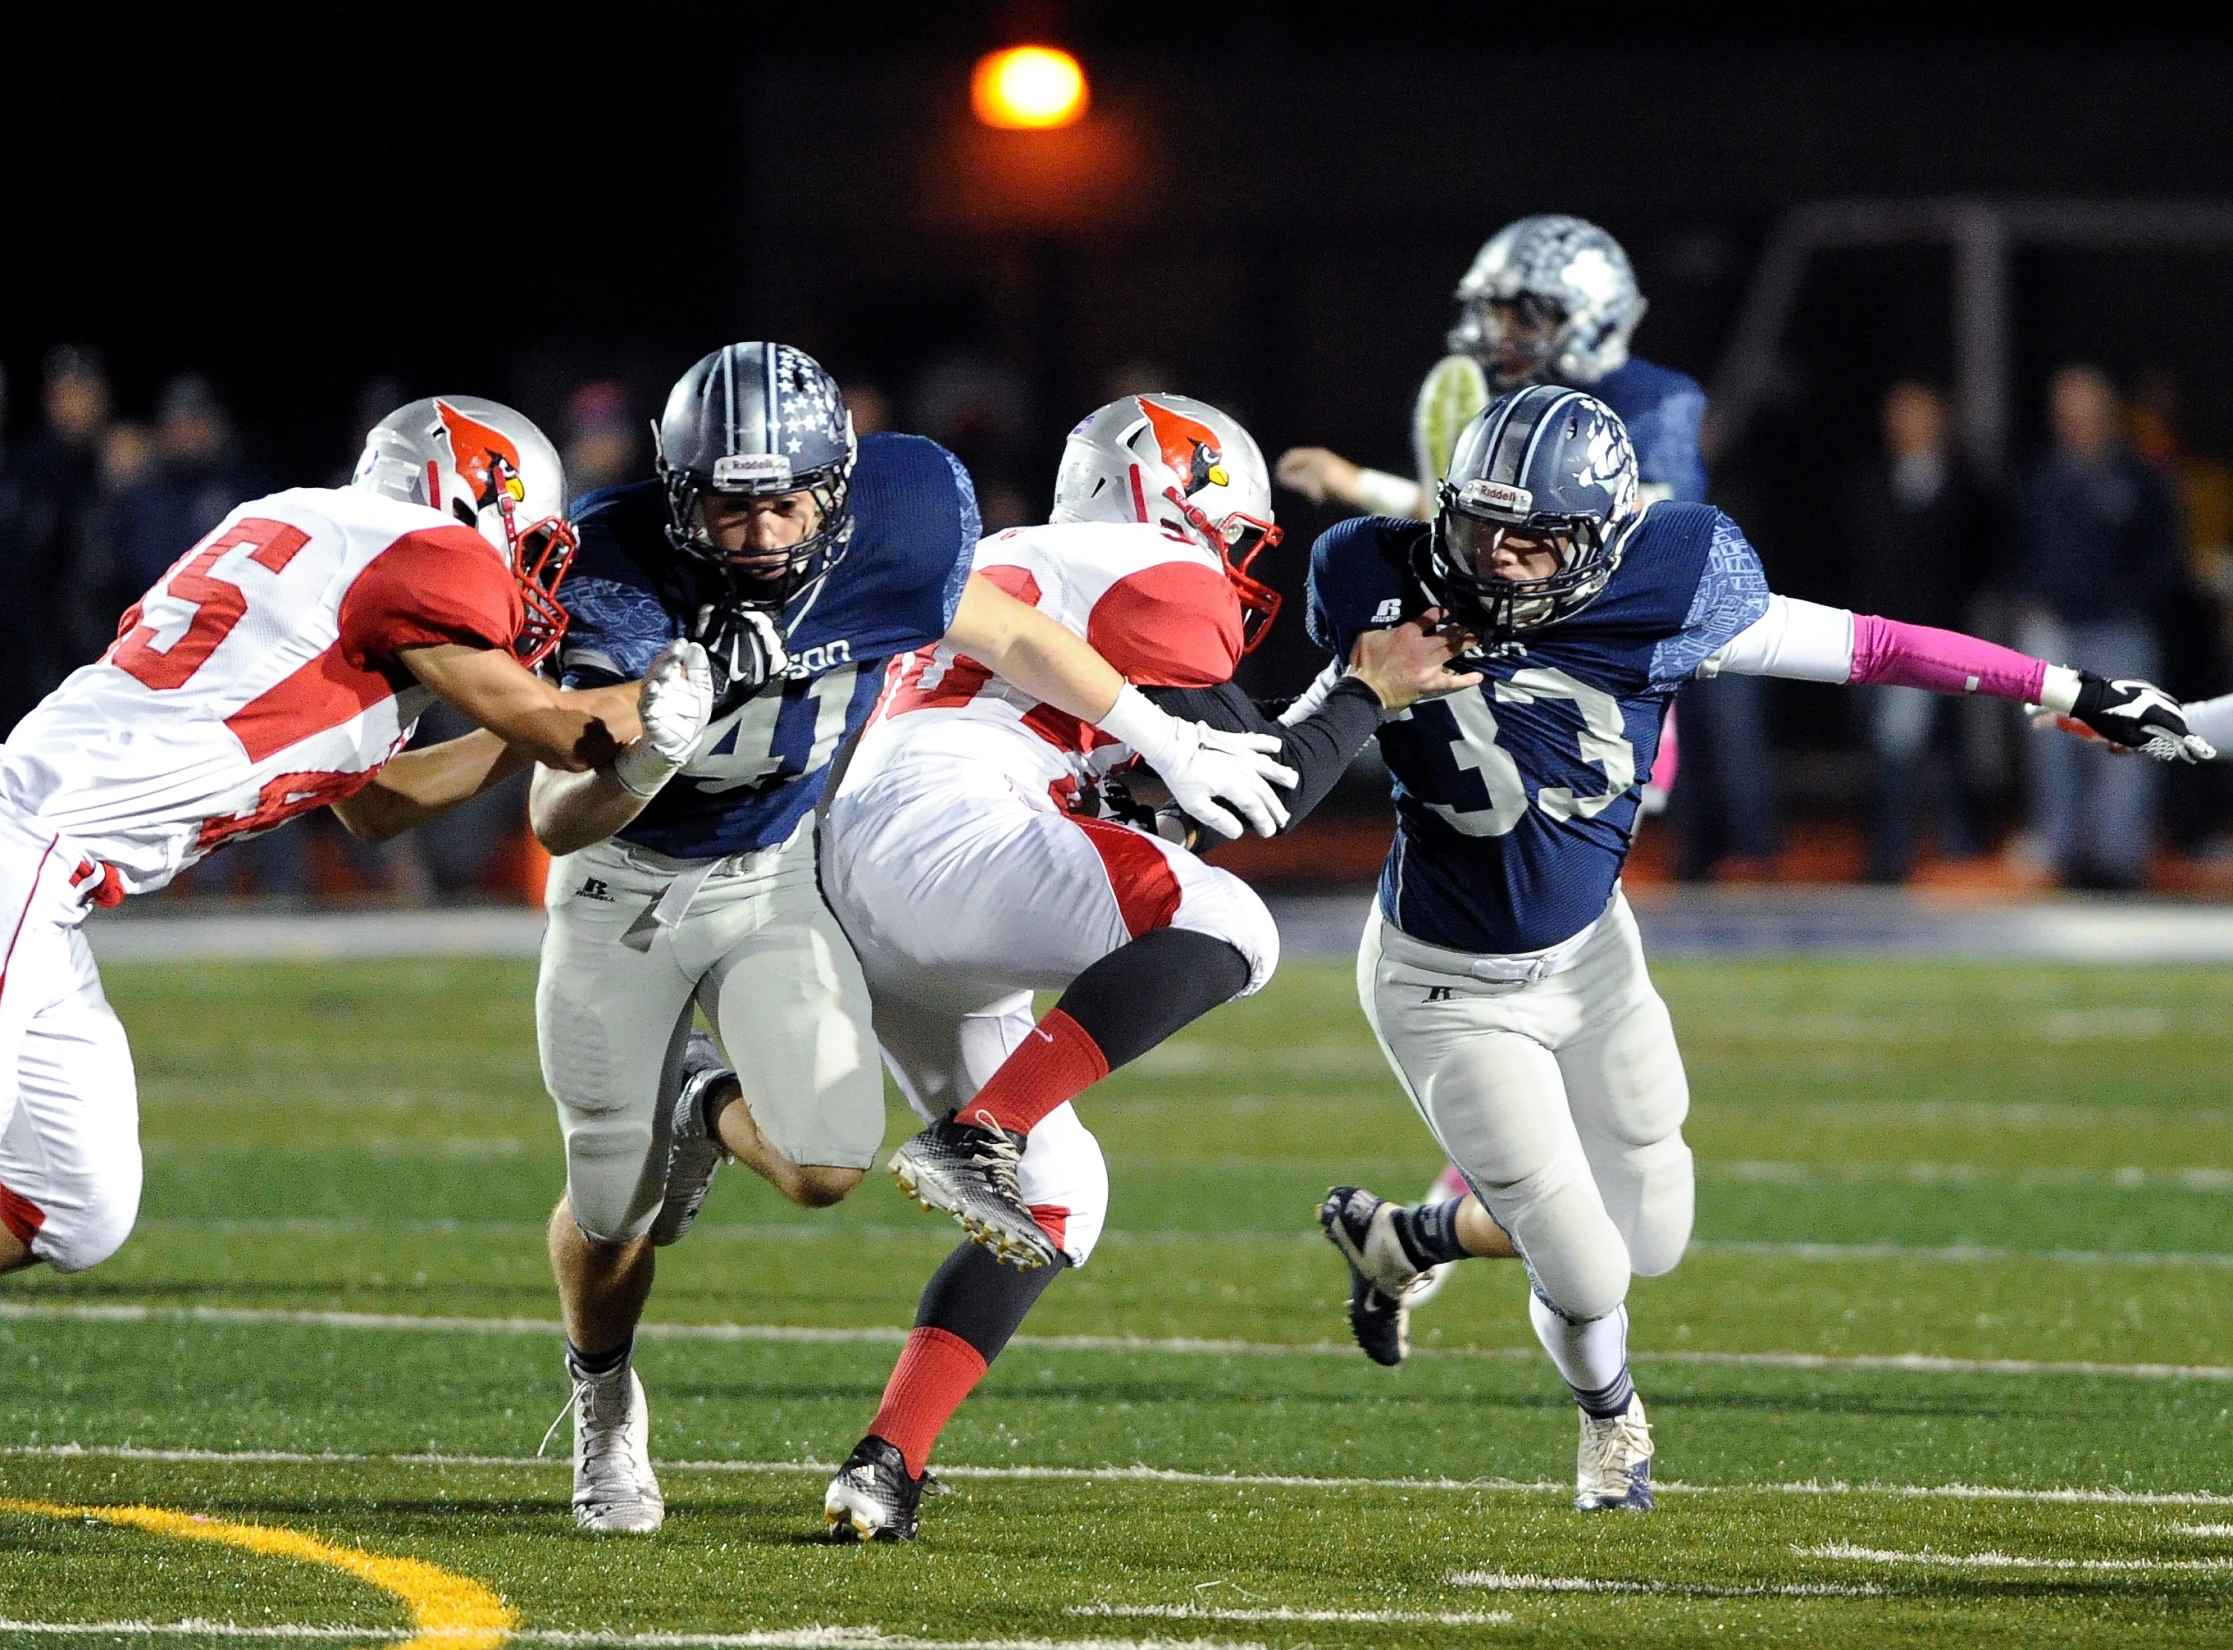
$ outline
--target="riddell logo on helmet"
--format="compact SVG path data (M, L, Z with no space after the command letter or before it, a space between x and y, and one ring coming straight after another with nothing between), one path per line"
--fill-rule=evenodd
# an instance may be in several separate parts
M1205 425L1142 396L1138 399L1157 441L1162 460L1174 472L1186 478L1181 489L1188 497L1206 485L1227 486L1229 479L1215 433Z
M1467 505L1506 514L1525 516L1532 512L1533 500L1531 490L1507 484L1475 479L1462 488L1462 501Z
M472 488L476 507L484 510L496 502L500 494L507 494L516 502L524 502L525 492L520 454L515 444L498 430L474 420L442 400L435 401L450 446L456 470Z
M788 458L780 454L738 454L719 457L713 465L713 485L718 490L788 484L791 478L791 466Z

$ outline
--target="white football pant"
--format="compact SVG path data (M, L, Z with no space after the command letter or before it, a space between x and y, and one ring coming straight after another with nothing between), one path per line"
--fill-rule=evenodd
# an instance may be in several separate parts
M1385 1055L1428 1126L1525 1257L1538 1292L1562 1317L1579 1323L1604 1316L1623 1303L1631 1274L1654 1277L1673 1269L1688 1243L1694 1212L1693 1159L1679 1132L1689 1103L1686 1080L1666 1008L1650 982L1632 914L1618 889L1601 917L1577 939L1532 958L1477 958L1420 942L1385 922L1375 904L1357 958L1359 997Z
M1158 838L1124 827L1074 816L997 772L942 763L894 767L835 799L825 826L824 875L830 899L858 951L875 1005L875 1026L894 1076L918 1115L933 1122L968 1102L1034 1026L1032 992L1064 990L1087 967L1143 934L1164 926L1188 929L1226 940L1249 961L1251 993L1269 979L1279 957L1277 929L1261 900L1239 879ZM1101 1149L1067 1103L1032 1130L1020 1163L1022 1196L1072 1264L1084 1265L1105 1223L1109 1187Z
M74 1272L96 1265L120 1248L136 1220L142 1182L135 1077L124 1032L105 996L81 926L97 871L61 842L0 805L0 994L0 1131L0 1224L57 1271Z
M537 1026L544 1082L556 1103L567 1154L568 1196L574 1219L590 1237L619 1243L644 1234L660 1208L670 1133L666 1104L696 1006L712 1021L763 1139L798 1165L864 1169L873 1162L883 1134L883 1096L866 987L850 946L817 889L811 818L783 845L714 862L677 861L613 840L553 860L547 885L548 920L537 990Z

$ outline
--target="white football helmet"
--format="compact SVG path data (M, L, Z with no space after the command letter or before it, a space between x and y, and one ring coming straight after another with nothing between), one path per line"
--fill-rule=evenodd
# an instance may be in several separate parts
M1455 290L1461 317L1447 337L1450 351L1479 358L1499 393L1546 380L1572 386L1589 386L1627 362L1630 338L1647 309L1625 251L1610 234L1589 221L1565 215L1535 215L1508 223L1485 243Z
M521 587L526 620L513 649L525 665L534 666L556 649L568 619L555 594L577 549L576 535L564 516L565 486L562 463L556 448L532 421L508 406L478 397L448 396L417 400L386 416L369 433L351 482L355 487L438 510L475 529L504 555Z
M1059 468L1050 521L1151 523L1196 541L1217 553L1244 612L1245 652L1261 641L1280 605L1279 595L1249 574L1254 558L1282 538L1273 516L1269 472L1257 443L1238 422L1202 401L1176 394L1139 394L1118 399L1093 412L1070 432Z

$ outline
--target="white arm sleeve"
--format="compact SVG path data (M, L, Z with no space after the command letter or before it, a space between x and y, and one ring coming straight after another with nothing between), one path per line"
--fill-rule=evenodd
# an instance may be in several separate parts
M2216 747L2222 757L2233 756L2233 694L2181 706L2181 711L2191 732Z
M1702 679L1725 673L1776 677L1841 684L1851 679L1854 642L1853 614L1845 610L1771 594L1764 615L1705 659L1695 673Z
M1277 718L1280 725L1293 727L1317 711L1345 674L1344 662L1337 658L1332 660L1306 690L1291 703Z

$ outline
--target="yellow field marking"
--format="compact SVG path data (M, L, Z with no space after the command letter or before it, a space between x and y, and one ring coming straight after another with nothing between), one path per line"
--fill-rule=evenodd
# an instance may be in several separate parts
M400 1650L495 1650L507 1641L518 1619L504 1599L481 1583L416 1559L386 1556L335 1545L291 1529L228 1522L144 1505L82 1506L0 1498L0 1511L60 1519L90 1519L176 1538L214 1542L269 1556L288 1558L338 1569L396 1596L404 1604L416 1632Z

